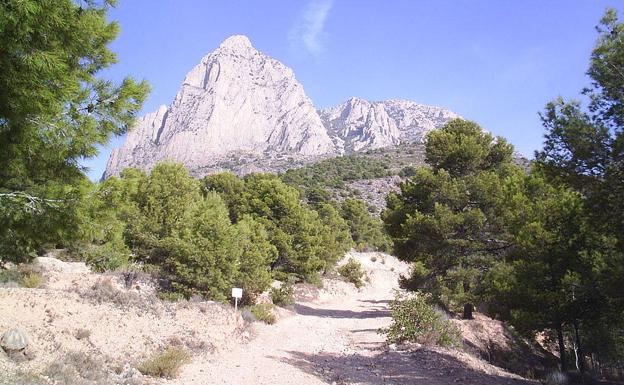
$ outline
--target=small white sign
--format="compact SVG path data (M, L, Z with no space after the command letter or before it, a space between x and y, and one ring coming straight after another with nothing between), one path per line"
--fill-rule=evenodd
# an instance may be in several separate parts
M241 288L232 288L232 297L237 299L242 298L243 289Z

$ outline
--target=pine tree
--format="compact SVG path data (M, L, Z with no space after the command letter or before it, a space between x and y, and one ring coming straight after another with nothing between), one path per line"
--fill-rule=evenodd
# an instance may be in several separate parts
M73 233L65 226L73 221L67 217L81 197L80 185L85 178L78 160L97 154L97 145L106 144L111 136L125 133L140 109L148 90L147 84L127 78L118 84L97 77L98 73L115 63L116 57L107 47L115 38L119 29L117 23L107 21L106 12L115 1L77 3L71 0L7 0L0 4L0 109L0 223L0 260L22 260L44 245L61 242L64 234Z
M481 277L500 255L512 245L505 231L503 219L507 215L502 204L502 188L507 178L515 178L521 171L511 164L512 147L501 137L495 139L472 122L457 119L450 122L441 129L430 133L426 142L426 158L432 167L418 169L413 177L400 185L400 193L390 194L387 199L387 209L383 214L386 229L392 238L397 256L414 264L412 277L403 283L412 289L426 289L434 293L438 300L452 307L463 307L464 318L472 318L476 289Z

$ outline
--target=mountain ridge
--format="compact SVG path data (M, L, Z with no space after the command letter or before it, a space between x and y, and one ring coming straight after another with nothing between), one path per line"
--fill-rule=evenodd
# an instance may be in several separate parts
M138 119L120 148L113 149L102 178L118 175L126 166L149 170L160 161L169 160L184 163L194 175L200 176L217 171L227 170L242 174L261 171L278 171L303 165L320 159L373 149L390 147L409 142L420 141L428 131L438 128L458 114L442 108L399 99L372 102L354 97L334 107L317 110L290 68L254 48L249 39L242 35L235 35L226 39L213 51L204 56L186 75L173 101Z

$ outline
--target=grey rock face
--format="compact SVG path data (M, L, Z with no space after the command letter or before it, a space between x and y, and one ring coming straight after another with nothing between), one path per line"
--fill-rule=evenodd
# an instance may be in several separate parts
M313 105L290 68L256 50L245 36L232 36L224 41L216 50L203 58L199 64L188 73L173 103L168 107L164 106L140 119L129 133L122 147L113 151L104 177L117 174L124 168L129 166L149 169L160 161L167 160L182 162L192 170L209 167L224 160L233 152L262 155L268 153L291 153L311 157L334 152L334 147Z
M349 153L369 149L388 147L402 143L422 141L427 132L442 127L446 122L460 116L450 111L439 107L429 106L405 100L392 100L372 102L354 97L337 106L319 111L321 118L339 151Z
M28 345L28 339L25 333L19 329L14 328L5 332L0 339L0 345L2 349L8 352L19 351L25 349Z
M389 147L405 142L421 140L426 132L439 127L457 115L447 110L401 100L374 102L353 98L336 107L317 111L290 68L256 50L245 36L232 36L224 41L215 51L207 55L189 72L171 105L163 106L139 119L120 148L113 150L103 178L119 174L124 168L133 167L148 170L160 162L167 160L184 163L194 176L201 176L215 171L228 170L242 174L261 171L280 171L331 156L374 148Z

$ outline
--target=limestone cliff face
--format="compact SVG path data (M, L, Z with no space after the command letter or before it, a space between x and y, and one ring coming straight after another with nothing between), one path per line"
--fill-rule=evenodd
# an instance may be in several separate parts
M451 111L438 107L429 106L405 100L391 100L375 102L371 102L354 97L337 106L319 111L321 118L338 149L342 152L347 153L370 149L387 147L407 142L422 141L427 132L441 127L450 120L459 116Z
M293 154L300 157L312 157L335 152L335 148L314 107L290 68L256 50L245 36L232 36L226 40L213 52L204 57L199 64L188 73L172 104L140 119L129 133L122 147L113 151L104 177L117 174L124 168L132 166L148 170L160 161L167 160L182 162L192 170L209 167L222 161L234 152L243 154L263 156L268 153Z
M217 49L203 58L186 76L173 102L137 120L120 148L113 150L108 162L104 177L118 175L124 168L133 167L149 170L159 162L169 160L183 163L197 176L220 170L230 170L241 174L260 171L278 171L298 166L321 158L373 148L389 147L404 142L421 140L426 132L439 127L457 115L447 110L400 100L371 102L355 98L333 108L317 111L290 68L256 50L246 36L232 36L224 41Z

